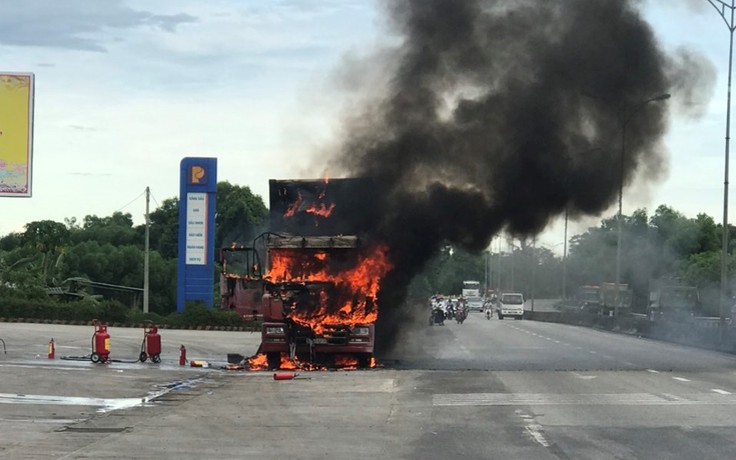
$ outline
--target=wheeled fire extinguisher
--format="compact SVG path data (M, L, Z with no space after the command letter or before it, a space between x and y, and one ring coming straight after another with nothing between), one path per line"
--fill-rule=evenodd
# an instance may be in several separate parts
M160 363L161 343L161 337L158 333L158 328L155 324L151 323L144 325L144 336L139 357L140 362L145 362L149 357L153 363Z
M94 322L95 330L92 339L92 348L91 361L94 363L104 363L109 361L110 349L110 336L107 331L107 325L103 323Z

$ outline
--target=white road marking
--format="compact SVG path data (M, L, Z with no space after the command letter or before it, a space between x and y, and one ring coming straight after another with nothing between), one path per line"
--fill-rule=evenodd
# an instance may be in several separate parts
M481 406L545 406L558 405L581 406L667 406L690 405L736 405L736 395L717 394L713 392L705 392L701 393L690 393L679 396L669 394L633 393L598 394L561 394L557 393L539 394L482 393L466 394L434 394L432 403L434 407Z
M555 343L560 344L561 342L557 340L554 340Z
M597 354L597 352L592 350L590 350L589 353L592 354Z
M550 447L550 443L546 439L542 430L541 425L535 424L530 424L524 427L526 430L535 441L544 447Z
M723 395L728 395L733 394L729 392L721 389L712 389L713 392Z
M683 382L690 382L690 380L685 378L679 377L672 377L673 379Z
M576 372L571 372L571 375L575 376L575 377L580 379L587 380L595 379L598 376L590 375L586 375L580 374Z
M50 363L48 364L29 365L17 364L0 364L0 367L13 367L35 369L44 368L48 369L59 370L88 371L89 371L89 368L81 367L70 367L58 366L54 364Z
M647 372L658 374L659 372L659 371L652 369L647 369Z

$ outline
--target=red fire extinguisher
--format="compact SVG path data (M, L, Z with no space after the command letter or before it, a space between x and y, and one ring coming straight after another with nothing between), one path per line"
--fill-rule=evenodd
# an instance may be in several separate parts
M48 359L55 359L55 343L53 338L52 338L49 343L48 346Z
M145 362L148 357L155 363L160 363L161 343L161 337L158 333L158 327L154 324L144 325L144 336L139 357L140 362Z
M186 349L184 345L182 344L180 348L180 352L179 363L180 366L185 366L186 364Z
M107 331L107 325L103 323L94 322L95 330L92 340L92 348L91 361L94 363L103 363L109 361L110 347L110 336Z

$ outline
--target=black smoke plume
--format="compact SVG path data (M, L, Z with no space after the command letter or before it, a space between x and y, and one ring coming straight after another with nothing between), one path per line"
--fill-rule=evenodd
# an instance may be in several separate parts
M384 2L384 12L400 42L393 50L381 54L392 73L382 93L362 107L351 109L355 116L347 121L338 161L348 176L377 178L382 185L375 198L379 218L372 222L370 231L389 244L395 269L381 287L379 330L384 332L383 349L390 345L402 311L391 307L403 304L408 283L442 245L450 243L476 252L487 248L492 236L503 230L516 235L532 235L568 208L572 215L599 214L615 202L621 181L628 183L640 168L655 180L665 163L661 147L671 101L643 102L676 90L699 95L712 84L712 69L705 59L674 59L658 44L653 31L637 11L637 0L399 0ZM620 147L625 124L625 156Z

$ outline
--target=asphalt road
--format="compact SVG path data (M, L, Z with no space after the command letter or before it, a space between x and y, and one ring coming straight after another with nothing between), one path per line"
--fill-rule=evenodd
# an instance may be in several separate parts
M253 354L258 344L258 334L238 332L162 331L164 350L162 364L115 362L105 365L45 358L48 339L54 335L58 354L76 356L88 353L92 328L83 327L0 323L0 338L6 340L7 354L0 354L0 458L98 458L275 458L540 459L733 459L736 445L736 356L560 324L491 319L474 312L464 324L410 327L395 350L382 359L383 368L361 371L300 372L294 380L274 381L272 372L237 372L220 370L227 353ZM136 329L111 329L113 359L132 360L138 354L142 333ZM211 368L178 367L179 344L185 344L190 358L209 361Z

